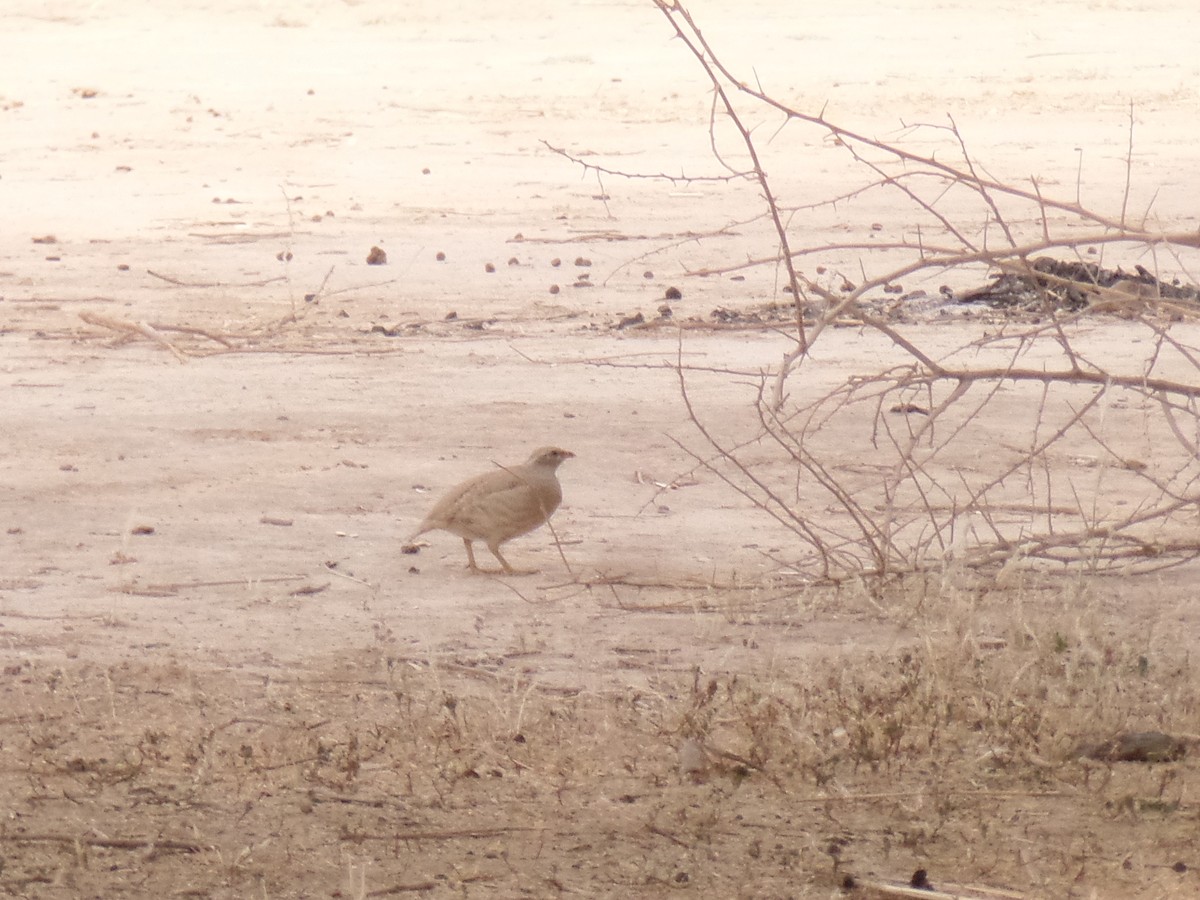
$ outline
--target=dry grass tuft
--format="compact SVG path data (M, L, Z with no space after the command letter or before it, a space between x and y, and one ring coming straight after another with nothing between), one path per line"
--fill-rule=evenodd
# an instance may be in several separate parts
M648 893L687 885L707 896L787 896L835 887L844 876L903 878L920 866L937 882L981 883L1055 896L1075 886L1105 896L1175 896L1195 888L1194 849L1196 758L1151 764L1107 763L1077 758L1079 743L1134 729L1186 733L1200 714L1196 672L1186 650L1120 625L1118 599L1076 583L1001 590L955 588L913 580L874 596L838 596L887 620L904 619L912 638L889 652L835 652L802 667L680 672L645 658L642 689L592 693L550 688L499 659L428 662L391 658L377 651L298 672L194 670L175 664L15 666L6 671L0 791L7 798L0 888L14 895L168 896L181 889L207 896L379 896L428 891L495 896Z

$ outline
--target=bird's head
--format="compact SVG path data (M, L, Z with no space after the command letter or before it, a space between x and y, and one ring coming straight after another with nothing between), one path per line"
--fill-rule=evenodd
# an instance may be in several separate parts
M546 446L535 450L528 459L529 464L544 467L554 470L565 460L576 456L573 452L554 446Z

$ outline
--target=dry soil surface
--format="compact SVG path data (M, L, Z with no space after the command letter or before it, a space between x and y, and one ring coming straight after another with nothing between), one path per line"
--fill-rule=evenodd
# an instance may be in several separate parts
M714 177L706 78L652 2L402 3L12 3L0 13L0 526L0 891L18 897L833 896L850 877L983 884L1015 896L1197 896L1198 771L1195 762L1079 763L1071 744L1118 730L1200 731L1193 655L1200 633L1192 566L1134 579L1032 571L1003 582L963 572L883 588L821 584L795 553L795 537L696 460L708 452L682 399L679 362L695 412L723 440L754 432L757 387L794 344L788 324L745 321L789 302L773 265L694 275L774 252L756 189L719 180L641 180L584 170L551 146L610 170ZM944 138L908 126L954 121L988 172L1114 212L1125 208L1166 230L1196 228L1200 13L1194 2L850 3L696 3L691 11L730 69L795 106L922 151ZM554 527L511 543L508 558L541 574L514 578L468 574L460 541L436 532L417 556L398 549L441 489L549 442L574 450ZM887 191L819 206L862 186L862 173L827 136L791 127L796 164L771 171L780 195L809 212L792 223L807 245L912 238L908 206ZM828 331L791 395L810 398L906 357L880 333L849 327ZM905 333L939 354L974 345L996 317L928 315ZM1085 325L1089 352L1120 365L1134 326L1102 317ZM878 262L865 249L806 257L805 271L855 279ZM1005 437L1008 410L999 400L963 452L981 469ZM861 475L863 435L851 428L822 435L835 463ZM1140 249L1122 261L1187 278L1189 260ZM943 282L983 275L930 272L903 286L935 299ZM756 470L784 484L795 472L763 448ZM1136 435L1146 414L1115 407L1111 427ZM1136 506L1138 485L1115 476L1107 499ZM1134 122L1133 188L1124 190L1131 114Z

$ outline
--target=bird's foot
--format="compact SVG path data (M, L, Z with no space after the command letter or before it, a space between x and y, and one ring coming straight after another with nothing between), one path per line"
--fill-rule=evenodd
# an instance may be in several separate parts
M537 574L539 570L535 569L495 568L490 569L477 566L468 568L472 574L494 576L527 576Z

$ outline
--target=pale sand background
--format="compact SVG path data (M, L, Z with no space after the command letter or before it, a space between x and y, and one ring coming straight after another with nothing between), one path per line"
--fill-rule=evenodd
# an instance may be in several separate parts
M787 554L787 540L712 477L660 497L636 473L669 482L692 465L671 439L694 440L669 371L582 365L587 360L673 360L675 333L618 334L610 326L635 310L653 317L668 284L683 289L678 318L780 300L771 268L745 270L745 279L686 277L687 271L772 252L769 233L757 224L692 241L761 212L753 191L703 183L674 185L606 177L603 184L542 146L543 140L611 169L713 175L704 77L650 3L210 3L13 3L0 12L0 408L3 425L0 654L27 668L159 658L199 671L217 664L270 674L312 669L379 643L413 658L458 661L522 651L521 670L543 684L618 692L645 684L648 669L619 664L633 649L666 649L673 671L753 671L765 657L776 667L835 650L890 649L914 636L869 608L801 598L788 617L632 615L559 585L569 580L544 532L511 545L510 560L544 570L512 587L464 573L458 539L441 534L416 558L396 550L434 491L549 441L579 454L561 470L567 499L555 522L575 573L661 581L759 579L775 567L761 551ZM1164 229L1196 227L1200 12L1194 3L850 3L695 3L691 10L728 65L789 103L882 138L901 135L904 123L956 121L974 154L998 179L1038 178L1047 191L1084 201L1114 215L1122 205L1131 102L1136 126L1130 211ZM183 365L144 341L110 348L110 334L79 321L81 311L244 334L297 310L304 316L257 352L198 357ZM859 185L862 176L817 134L788 126L796 163L770 171L787 203L817 202ZM808 244L847 239L881 222L881 239L911 235L907 209L878 193L796 223ZM775 365L788 340L768 330L687 334L685 349L695 364L755 370ZM878 366L887 342L848 330L830 334L804 389L813 391ZM1129 610L1130 619L1193 641L1198 630L1185 575L1171 576L1158 604ZM738 379L695 377L701 407L730 430L750 420L752 389ZM966 344L974 326L925 325L914 332L939 348ZM1124 324L1106 322L1090 338L1119 360ZM833 253L815 263L855 274L876 261ZM115 590L210 583L155 597ZM1164 276L1189 275L1188 261L1159 257ZM271 871L271 896L302 895ZM388 251L387 267L365 266L372 244ZM426 324L394 339L370 328ZM936 293L942 273L905 285ZM313 597L288 595L300 584L329 585ZM343 884L334 863L313 884ZM304 304L333 267L319 305ZM294 520L291 528L259 524L264 515ZM577 273L589 273L595 288L571 288ZM364 583L330 576L327 561ZM483 331L441 320L451 311Z

